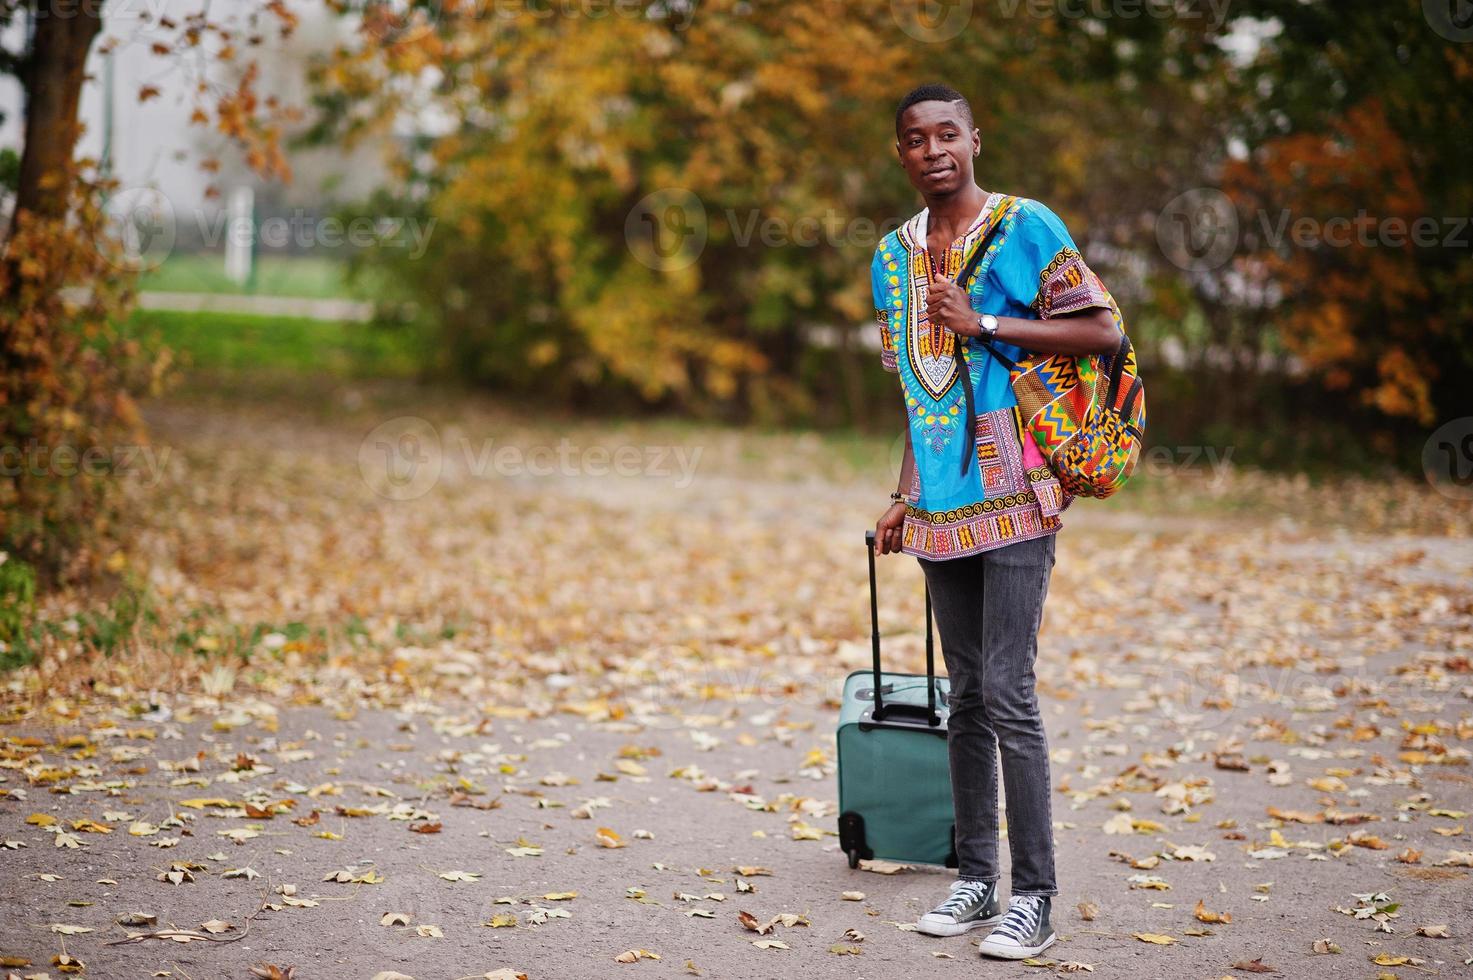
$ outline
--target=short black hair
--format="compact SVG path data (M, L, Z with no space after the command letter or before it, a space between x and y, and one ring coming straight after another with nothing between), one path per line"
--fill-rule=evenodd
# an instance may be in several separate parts
M936 101L960 104L960 110L968 128L973 128L975 124L971 107L967 99L960 93L951 87L940 84L925 84L915 88L902 99L896 111L895 128L899 136L901 119L906 110L921 102Z

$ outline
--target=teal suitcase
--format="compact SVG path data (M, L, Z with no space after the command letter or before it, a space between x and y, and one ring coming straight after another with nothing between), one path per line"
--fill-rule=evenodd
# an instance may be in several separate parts
M935 677L930 597L926 596L926 675L883 672L881 662L875 572L874 531L866 531L869 565L873 668L852 673L845 680L837 735L840 845L853 869L865 858L956 867L953 808L946 738L948 679Z

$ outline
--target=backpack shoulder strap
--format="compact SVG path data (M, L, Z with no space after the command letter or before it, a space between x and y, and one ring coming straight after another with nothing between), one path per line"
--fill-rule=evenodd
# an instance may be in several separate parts
M991 263L987 258L989 248L1004 219L1018 204L1018 197L1004 196L986 219L986 229L953 282L968 290L969 282L984 262ZM976 430L976 417L973 388L969 365L964 353L968 338L958 336L956 352L959 364L958 378L964 386L966 417L963 443L964 453L960 472L964 476L968 473L972 458L975 454ZM981 345L1005 364L1010 372L1014 364L985 341Z

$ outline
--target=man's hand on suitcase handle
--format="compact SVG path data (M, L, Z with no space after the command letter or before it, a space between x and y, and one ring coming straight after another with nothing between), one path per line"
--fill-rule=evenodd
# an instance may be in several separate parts
M899 553L902 549L902 528L907 506L903 501L897 501L881 516L876 525L876 538L877 550L879 554Z

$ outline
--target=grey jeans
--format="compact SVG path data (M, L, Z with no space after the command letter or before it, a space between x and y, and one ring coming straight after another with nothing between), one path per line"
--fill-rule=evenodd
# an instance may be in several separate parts
M1056 895L1048 747L1036 696L1034 667L1042 610L1055 557L1055 533L967 557L940 561L919 559L930 590L946 668L950 678L948 749L953 791L959 878L988 881L999 880L998 761L1000 749L1014 895Z

